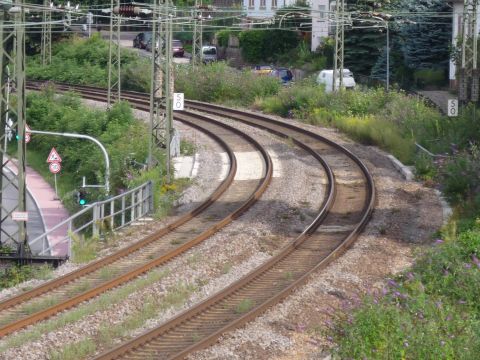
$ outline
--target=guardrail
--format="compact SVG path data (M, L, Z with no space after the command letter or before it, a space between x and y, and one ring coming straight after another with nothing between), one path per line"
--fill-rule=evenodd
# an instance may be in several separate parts
M42 250L36 255L50 255L53 249L66 243L68 247L68 256L71 256L73 236L100 236L106 232L115 230L121 228L150 213L153 211L153 185L151 181L147 182L126 192L111 198L91 204L38 237L28 243L31 245L39 241L43 243ZM67 234L54 244L50 244L48 240L54 232L60 231L63 227L67 230ZM48 243L48 248L44 245ZM81 225L77 224L81 221Z

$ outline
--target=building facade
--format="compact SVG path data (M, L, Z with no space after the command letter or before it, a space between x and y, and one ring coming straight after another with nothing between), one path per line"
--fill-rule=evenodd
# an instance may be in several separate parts
M311 46L311 51L315 51L323 42L325 38L329 36L330 28L330 19L332 19L334 15L335 6L335 2L330 0L311 0L312 31Z

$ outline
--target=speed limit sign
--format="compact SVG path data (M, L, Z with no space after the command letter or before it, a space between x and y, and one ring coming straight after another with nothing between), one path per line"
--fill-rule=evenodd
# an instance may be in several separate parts
M184 93L174 93L173 100L173 110L184 110Z
M448 110L447 108L448 114L446 114L450 117L454 117L458 116L458 100L456 99L449 99L448 102Z
M51 173L56 174L60 172L61 168L61 166L59 162L51 162L49 165L49 169Z

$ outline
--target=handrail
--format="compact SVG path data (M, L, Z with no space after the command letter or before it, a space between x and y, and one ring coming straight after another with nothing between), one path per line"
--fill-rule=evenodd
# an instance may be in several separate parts
M110 229L112 230L120 228L149 213L153 210L153 193L152 189L153 185L152 180L147 182L126 192L104 200L96 202L86 207L67 219L61 222L43 234L32 240L29 244L31 245L51 235L56 231L64 227L68 227L68 234L55 244L50 244L49 248L45 248L38 254L43 255L52 251L53 248L67 241L68 241L68 256L71 256L71 249L72 235L77 234L91 226L93 235L100 235L101 229L100 223L105 219L109 219L110 223ZM91 212L93 217L74 230L73 222L81 216ZM114 217L120 215L119 226L115 226ZM115 210L115 201L121 201L119 210ZM110 211L108 213L104 210L108 207ZM125 215L128 211L129 215Z

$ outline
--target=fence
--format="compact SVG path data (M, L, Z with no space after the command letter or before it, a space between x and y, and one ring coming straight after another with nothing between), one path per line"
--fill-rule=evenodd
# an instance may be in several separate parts
M119 229L152 212L153 208L153 189L152 182L149 181L141 185L124 193L100 202L93 203L69 218L60 223L40 236L29 242L30 246L40 241L44 244L41 251L36 255L51 255L53 250L58 247L67 247L67 253L70 258L71 254L72 242L74 236L102 236L105 232ZM66 231L66 235L62 235L53 242L52 239L55 233L60 231L64 228Z

